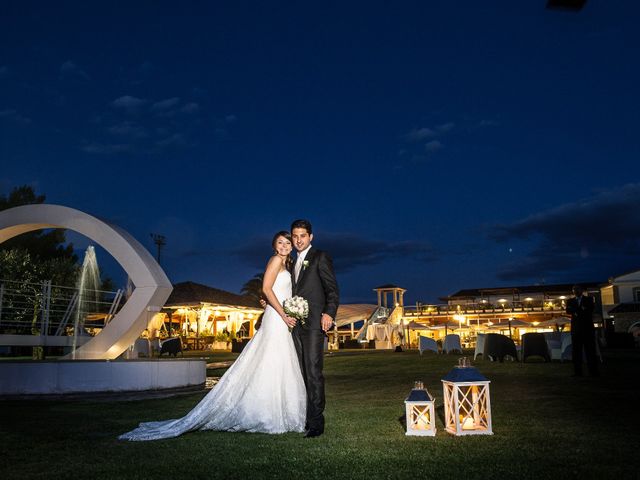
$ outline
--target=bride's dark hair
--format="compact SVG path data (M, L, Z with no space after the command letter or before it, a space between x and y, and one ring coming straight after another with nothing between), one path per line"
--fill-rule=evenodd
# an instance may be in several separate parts
M283 237L288 240L293 245L292 238L290 232L286 231L280 231L274 235L272 242L272 247L274 251L274 254L277 253L276 248L276 243L279 237ZM292 257L290 253L285 260L285 269L290 270L293 263Z

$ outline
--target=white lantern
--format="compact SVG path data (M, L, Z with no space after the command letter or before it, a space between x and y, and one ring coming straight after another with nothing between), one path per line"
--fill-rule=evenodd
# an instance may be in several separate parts
M413 389L405 400L406 414L406 435L419 436L435 436L436 432L435 423L434 398L430 395L428 391L424 389Z
M455 367L442 379L444 395L445 419L445 428L447 432L458 436L462 435L493 434L492 429L489 387L490 381L483 376L475 367Z

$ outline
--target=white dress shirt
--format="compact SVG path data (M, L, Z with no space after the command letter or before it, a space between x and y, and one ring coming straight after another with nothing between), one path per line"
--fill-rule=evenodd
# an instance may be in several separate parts
M304 260L305 259L308 252L312 247L311 243L306 249L300 252L298 252L298 254L295 266L295 279L297 283Z

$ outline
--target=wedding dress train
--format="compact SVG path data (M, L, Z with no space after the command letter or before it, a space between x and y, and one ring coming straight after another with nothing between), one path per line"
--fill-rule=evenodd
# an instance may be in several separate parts
M142 423L135 430L121 435L118 439L136 441L152 440L175 437L189 431L200 430L238 431L270 433L299 432L304 431L307 398L305 387L292 337L287 326L273 308L269 306L265 310L261 327L218 383L187 415L179 419L165 421ZM281 303L291 296L291 275L286 271L278 273L272 289Z

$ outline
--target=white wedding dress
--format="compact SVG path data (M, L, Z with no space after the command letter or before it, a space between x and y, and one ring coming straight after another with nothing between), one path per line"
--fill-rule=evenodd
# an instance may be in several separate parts
M180 419L156 422L142 423L134 430L119 436L120 440L143 441L175 437L189 431L204 430L259 432L274 434L288 432L304 432L307 399L305 387L292 337L286 324L272 307L268 306L265 311L261 327L221 379L193 410ZM273 290L280 303L292 296L291 277L290 272L282 271L277 276L273 286Z

